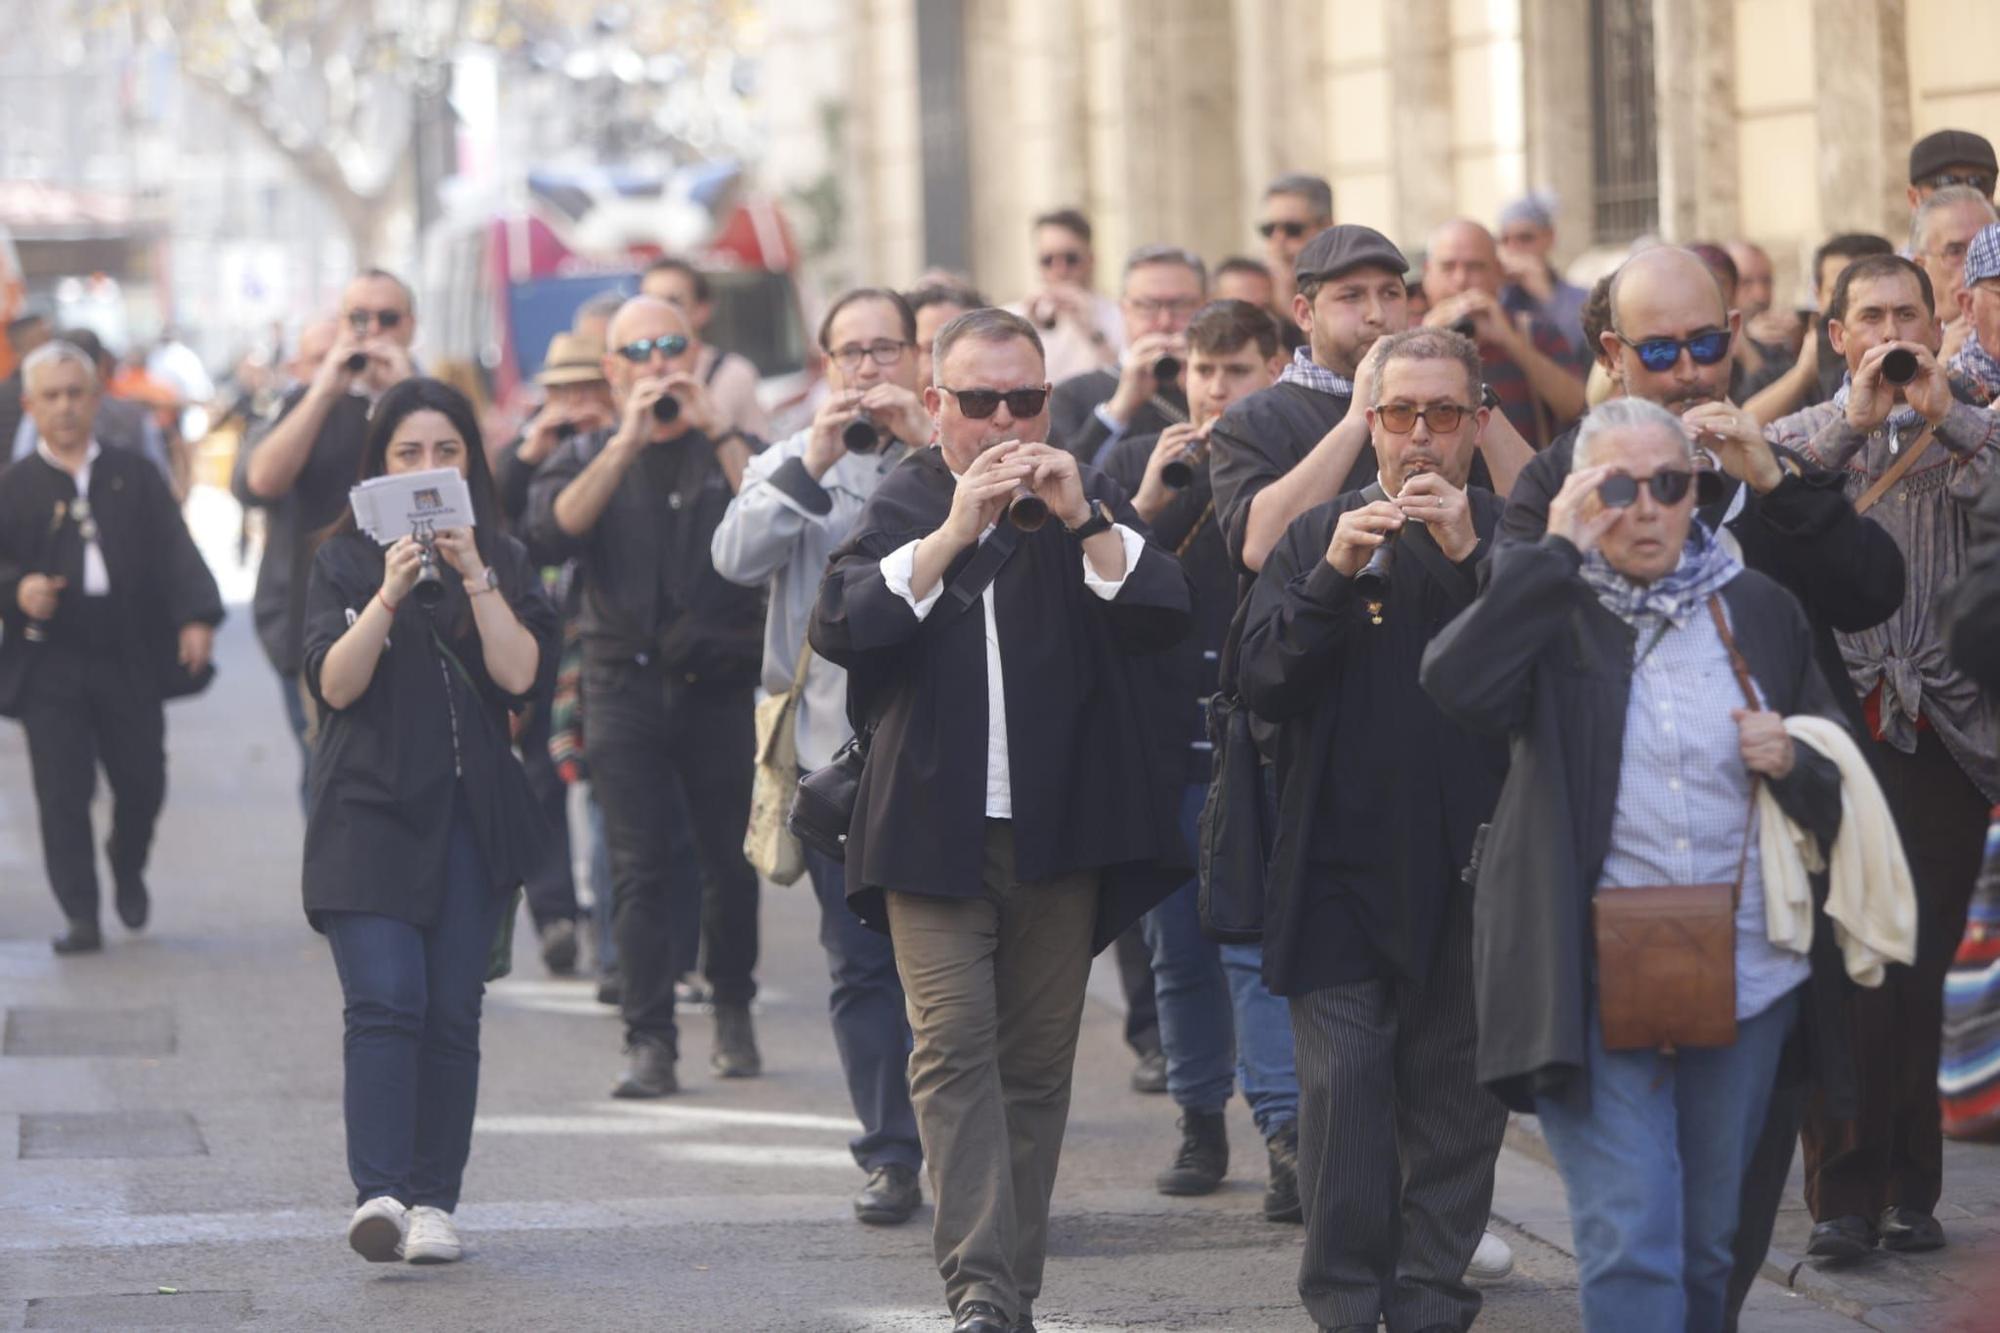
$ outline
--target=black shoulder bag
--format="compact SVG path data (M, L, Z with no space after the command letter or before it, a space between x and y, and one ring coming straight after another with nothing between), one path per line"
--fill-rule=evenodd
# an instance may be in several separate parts
M1220 943L1255 943L1262 939L1265 914L1265 879L1273 842L1272 813L1267 809L1263 765L1251 729L1251 713L1237 689L1237 663L1250 597L1241 597L1221 651L1217 692L1206 702L1207 728L1212 750L1212 772L1197 828L1198 919L1206 936Z
M831 859L843 860L872 734L872 724L868 732L853 735L823 766L801 776L786 823L788 830L806 846ZM944 605L929 620L934 624L949 620L977 601L1017 547L1020 533L1011 523L1001 522L943 593Z

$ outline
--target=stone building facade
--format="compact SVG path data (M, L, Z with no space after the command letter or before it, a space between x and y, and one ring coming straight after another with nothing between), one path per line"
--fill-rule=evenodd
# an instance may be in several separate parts
M1286 170L1312 171L1332 181L1339 220L1368 222L1414 248L1435 223L1462 214L1491 222L1503 202L1533 186L1558 197L1561 260L1602 264L1642 233L1682 240L1746 236L1766 244L1794 289L1814 244L1836 230L1874 230L1903 239L1907 150L1913 138L1948 125L2000 137L2000 5L1979 0L765 0L764 92L771 119L767 183L814 204L818 278L828 288L859 280L905 283L928 265L965 269L996 299L1015 297L1030 280L1028 218L1051 206L1077 204L1096 222L1101 285L1115 281L1116 258L1134 245L1173 239L1214 258L1258 249L1252 226L1262 182Z

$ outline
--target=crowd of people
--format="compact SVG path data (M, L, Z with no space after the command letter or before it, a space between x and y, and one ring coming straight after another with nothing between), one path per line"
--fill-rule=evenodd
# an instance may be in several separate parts
M1912 148L1908 238L1836 235L1815 256L1810 311L1776 309L1771 257L1750 242L1639 245L1589 290L1554 270L1552 209L1541 197L1434 228L1417 263L1375 228L1339 222L1325 181L1286 174L1261 199L1262 259L1142 245L1100 296L1089 220L1068 208L1035 218L1029 292L1003 309L952 273L838 293L816 330L825 384L794 429L774 428L745 358L702 341L712 297L700 268L673 257L585 304L546 350L539 406L511 439L488 438L467 397L419 368L411 289L387 271L358 273L236 462L235 493L267 516L252 616L302 757L304 902L343 986L351 1246L370 1261L449 1262L476 1105L482 983L504 968L520 890L552 972L591 960L624 1028L621 1099L675 1095L689 1011L709 1011L715 1077L755 1079L760 883L810 880L831 982L830 1026L850 1095L862 1223L901 1224L930 1196L935 1259L956 1333L1033 1333L1090 961L1117 951L1137 1090L1165 1092L1180 1120L1157 1190L1199 1196L1229 1174L1225 1104L1240 1092L1264 1141L1265 1218L1304 1229L1297 1293L1320 1329L1463 1330L1513 1259L1487 1227L1508 1111L1535 1114L1569 1195L1587 1329L1733 1329L1802 1143L1813 1256L1828 1263L1941 1248L1943 1000L2000 790L2000 163L1979 135L1945 130ZM63 954L102 948L89 801L100 759L116 797L109 853L121 921L146 923L145 856L165 787L160 700L200 687L221 605L144 439L109 409L98 352L60 339L28 356L20 382L30 447L0 478L0 710L25 722ZM361 480L442 468L463 474L475 521L384 547L357 529L348 493ZM588 789L592 908L574 882L570 785ZM1993 1132L2000 1107L1955 1083L1954 1133Z

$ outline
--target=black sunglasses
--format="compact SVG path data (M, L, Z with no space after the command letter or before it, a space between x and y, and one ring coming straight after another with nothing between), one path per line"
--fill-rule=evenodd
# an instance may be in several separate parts
M1297 239L1307 234L1308 226L1304 222L1288 221L1267 221L1259 223L1256 229L1263 238L1270 239L1275 233L1282 232L1287 239Z
M357 308L348 311L345 316L351 328L358 332L365 332L372 323L385 330L393 329L399 326L403 317L403 312L395 309L372 310L363 308Z
M675 334L649 339L642 339L620 346L617 350L619 355L629 362L637 364L646 362L656 350L670 359L684 353L689 345L688 339L684 335Z
M1621 342L1635 350L1646 370L1656 373L1668 371L1676 364L1684 347L1696 365L1708 366L1718 363L1730 353L1731 335L1728 330L1715 330L1698 334L1686 339L1660 337L1635 341L1614 329L1614 334Z
M1039 256L1039 265L1046 270L1060 264L1070 268L1082 265L1083 255L1076 251L1052 251Z
M1679 503L1687 494L1694 480L1694 473L1686 470L1662 470L1644 479L1643 483L1660 505L1669 506ZM1626 508L1636 503L1642 480L1620 472L1606 478L1598 485L1597 494L1607 508Z
M1026 419L1039 415L1049 395L1049 386L1017 388L1003 391L986 389L958 390L939 385L939 391L952 395L957 401L961 412L967 419L982 420L993 417L1003 400L1014 419Z

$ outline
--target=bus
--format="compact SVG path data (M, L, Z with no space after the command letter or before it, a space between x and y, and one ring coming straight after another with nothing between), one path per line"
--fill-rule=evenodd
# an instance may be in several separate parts
M667 253L686 258L708 274L715 307L704 340L747 357L764 375L760 396L774 414L796 406L810 387L813 370L797 278L798 254L789 226L773 200L752 191L734 163L710 163L662 175L608 169L586 173L537 170L528 175L525 206L509 209L472 205L452 209L426 235L419 323L423 355L435 371L450 363L475 369L500 421L516 424L532 406L531 384L553 334L568 328L579 305L606 290L634 294L645 265Z

